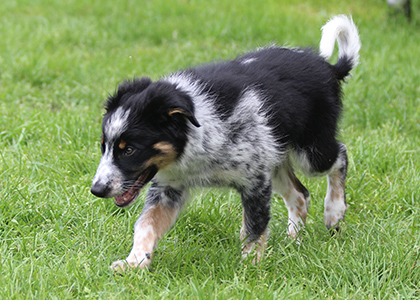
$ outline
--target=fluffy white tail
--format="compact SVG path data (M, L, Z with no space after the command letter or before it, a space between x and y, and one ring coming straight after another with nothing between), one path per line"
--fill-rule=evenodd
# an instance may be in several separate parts
M337 39L339 55L338 62L343 59L349 62L352 69L359 63L359 52L361 44L357 28L352 19L344 15L339 15L334 17L322 27L322 37L320 43L320 55L327 60L332 56L334 49L335 42Z

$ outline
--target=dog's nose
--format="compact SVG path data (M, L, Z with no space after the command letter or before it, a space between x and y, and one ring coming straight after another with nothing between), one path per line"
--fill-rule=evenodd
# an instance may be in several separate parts
M104 184L96 182L97 183L93 183L91 190L91 193L98 197L105 198L109 191L109 188Z

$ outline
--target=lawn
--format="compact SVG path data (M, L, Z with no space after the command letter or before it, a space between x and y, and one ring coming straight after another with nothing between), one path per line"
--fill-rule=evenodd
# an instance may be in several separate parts
M384 0L309 1L194 0L164 1L1 0L0 8L0 299L350 299L369 299L420 298L420 71L420 5L414 0L414 19L409 23L399 15L391 16ZM127 209L118 209L112 201L97 198L90 194L90 184L100 158L99 142L104 100L123 79L148 75L155 80L175 70L209 61L232 58L246 51L275 42L291 46L317 46L320 39L320 28L334 14L351 14L359 28L362 42L361 62L345 86L344 113L341 123L340 139L348 146L350 162L347 185L348 208L345 222L339 234L331 236L323 225L323 200L327 186L324 178L302 179L311 192L311 206L300 246L286 237L287 212L281 198L274 196L266 258L256 266L242 259L239 236L242 215L239 196L234 191L210 189L193 191L194 199L175 225L159 244L150 270L138 270L115 276L109 267L112 262L126 257L132 246L132 229L143 205L143 194L135 205Z

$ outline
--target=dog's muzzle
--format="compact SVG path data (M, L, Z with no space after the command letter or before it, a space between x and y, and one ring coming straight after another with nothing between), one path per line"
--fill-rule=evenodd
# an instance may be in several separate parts
M91 188L91 193L96 196L102 198L106 198L106 197L110 191L109 185L101 183L102 182L94 182Z

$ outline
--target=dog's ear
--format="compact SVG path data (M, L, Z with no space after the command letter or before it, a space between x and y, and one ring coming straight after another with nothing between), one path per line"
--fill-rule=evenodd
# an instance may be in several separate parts
M190 96L186 93L178 89L176 89L167 95L167 99L166 103L168 108L166 111L167 116L170 118L178 117L180 116L185 118L191 122L195 127L201 127L194 115L194 105L192 100Z
M187 118L194 126L199 127L200 127L200 125L194 115L190 112L181 107L176 107L168 110L167 115L170 117L178 114L183 116Z
M164 121L164 122L172 120L176 122L182 119L187 120L197 127L201 126L195 117L194 112L194 104L190 96L186 93L179 89L175 85L165 82L159 81L154 83L153 83L147 91L145 106L143 113L157 121Z
M119 106L123 104L131 95L142 92L152 83L151 79L147 77L141 78L134 78L131 82L130 80L126 80L118 86L118 88L114 94L115 95L109 95L108 99L105 104L105 108L107 112L113 111Z

